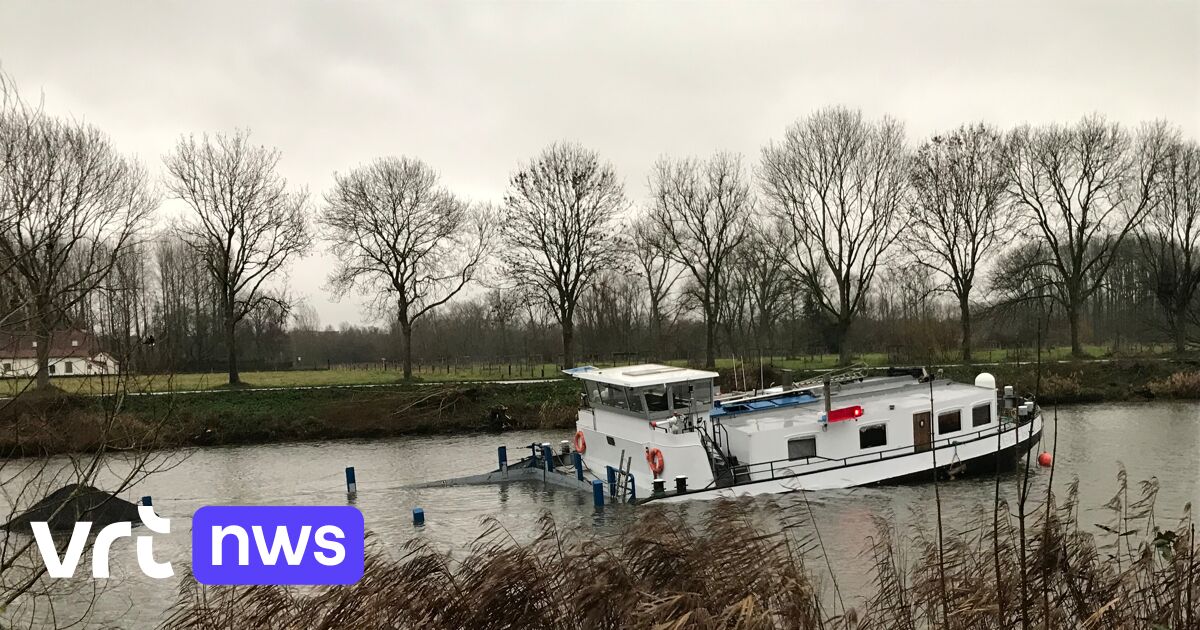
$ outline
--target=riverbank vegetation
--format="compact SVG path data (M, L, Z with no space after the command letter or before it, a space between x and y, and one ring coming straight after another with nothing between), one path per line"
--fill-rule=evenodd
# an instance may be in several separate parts
M113 396L25 395L0 407L0 456L24 456L109 449L146 449L349 438L368 438L540 428L565 428L573 425L578 401L577 386L571 381L509 385L479 384L409 385L363 388L295 389L252 389L169 395L123 395L116 410Z
M0 457L87 451L101 447L146 449L350 438L371 438L539 428L569 430L574 426L580 390L572 378L548 381L504 384L482 382L386 384L367 387L343 386L320 388L244 388L157 395L125 387L115 410L115 397L56 394L24 395L0 407ZM1040 391L1042 403L1081 403L1138 401L1164 398L1200 400L1200 362L1152 360L1124 360L984 366L947 366L939 369L944 377L971 383L980 371L992 371L1000 385L1012 385L1020 392ZM778 366L738 365L718 368L723 388L772 386L786 377ZM792 377L797 379L821 374L817 371L794 370ZM146 426L153 426L153 439L146 439ZM106 426L103 435L92 428Z
M724 500L714 503L702 522L694 526L674 508L649 505L616 537L601 537L585 529L563 527L547 513L535 540L524 543L490 519L465 558L454 558L415 536L396 554L372 553L362 580L352 586L303 591L281 587L205 587L184 576L180 597L163 628L331 628L336 627L507 628L689 628L894 630L898 629L1083 628L1114 630L1196 627L1200 620L1200 555L1190 514L1177 522L1160 521L1155 514L1156 481L1129 487L1122 471L1115 495L1098 516L1079 506L1074 483L1060 502L1054 496L1011 515L1007 504L981 510L977 521L936 535L919 527L904 535L892 524L878 518L875 537L864 541L863 553L873 561L873 579L866 593L844 593L821 580L821 552L813 524L770 501Z

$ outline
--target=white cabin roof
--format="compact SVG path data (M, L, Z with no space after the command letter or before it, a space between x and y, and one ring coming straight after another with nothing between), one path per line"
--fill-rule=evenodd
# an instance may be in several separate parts
M711 379L720 376L715 372L658 364L642 364L599 369L592 366L584 366L563 371L579 379L627 387L640 387L687 381Z
M875 421L890 418L894 408L906 413L912 410L928 410L930 406L930 385L913 379L893 378L868 379L832 396L832 408L854 405L863 406L863 416L855 420L855 424L871 424ZM796 407L721 417L722 424L730 430L745 433L790 426L799 423L819 423L819 417L824 411L824 405L818 401ZM952 408L968 408L977 403L995 400L995 390L942 379L934 381L933 394L933 407L938 412Z

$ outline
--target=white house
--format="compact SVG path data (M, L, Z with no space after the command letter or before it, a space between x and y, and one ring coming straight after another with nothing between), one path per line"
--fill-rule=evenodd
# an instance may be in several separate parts
M52 376L90 375L115 374L118 370L118 363L108 353L101 351L94 335L81 330L66 330L53 333L50 340L49 371ZM0 333L0 377L32 377L37 373L37 363L38 341L30 334Z

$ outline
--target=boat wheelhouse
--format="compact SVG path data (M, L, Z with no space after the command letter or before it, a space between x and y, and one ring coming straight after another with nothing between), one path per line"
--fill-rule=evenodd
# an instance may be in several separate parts
M715 372L663 365L648 364L599 369L590 366L566 371L582 383L583 393L574 445L585 467L594 477L615 476L640 500L666 500L849 487L887 481L924 478L1010 464L1040 437L1043 422L1035 404L1015 396L1009 386L999 393L992 375L983 372L972 385L935 377L920 370L889 371L887 376L867 377L864 369L831 373L821 379L765 391L719 395L714 385Z

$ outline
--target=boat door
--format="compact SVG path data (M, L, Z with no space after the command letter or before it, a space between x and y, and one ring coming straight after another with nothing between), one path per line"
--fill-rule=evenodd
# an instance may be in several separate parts
M930 450L932 439L932 425L930 412L913 413L914 451L919 453Z

